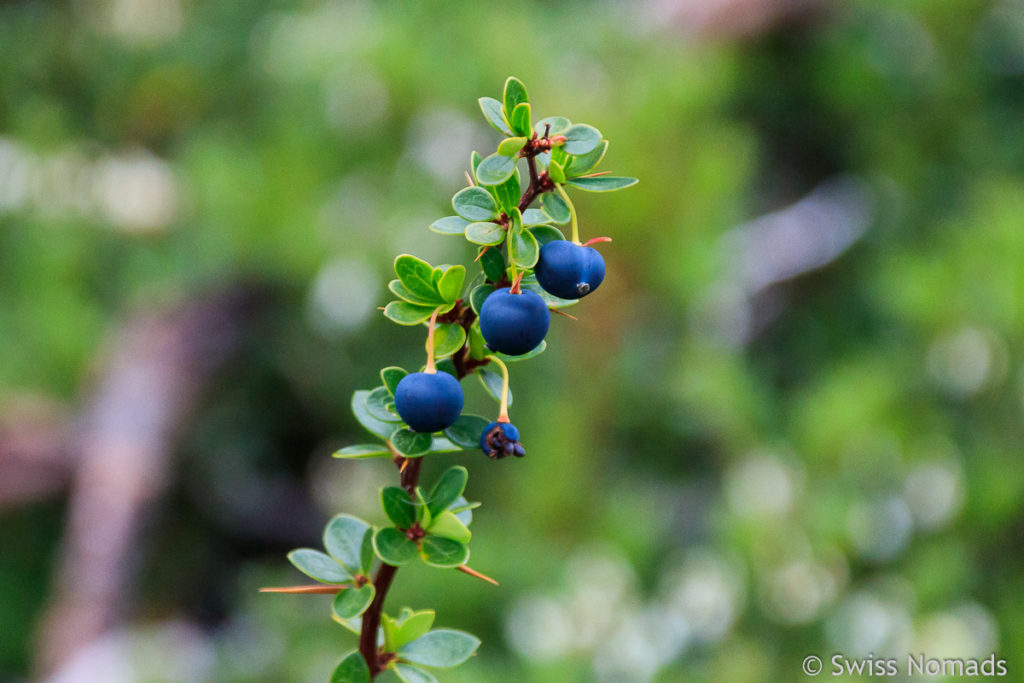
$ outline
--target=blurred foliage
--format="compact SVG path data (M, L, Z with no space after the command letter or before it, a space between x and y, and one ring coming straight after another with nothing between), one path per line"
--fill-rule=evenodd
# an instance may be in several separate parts
M378 367L419 363L420 330L398 330L380 317L394 253L467 264L474 250L428 231L463 181L470 151L494 144L475 103L513 72L527 82L538 109L592 122L613 142L605 164L642 182L621 195L577 200L585 235L612 235L602 291L553 324L549 350L515 375L514 417L530 455L519 462L491 462L468 453L427 462L427 479L454 463L468 466L476 512L473 565L503 582L501 588L424 569L399 576L390 605L438 606L438 625L471 629L485 644L451 681L719 681L793 680L806 653L980 655L1002 651L1016 680L1024 645L1021 428L1024 332L1024 32L1018 0L824 4L750 37L702 39L658 15L653 3L505 3L87 0L61 4L24 0L0 4L0 399L35 393L82 405L102 342L131 311L172 303L232 281L261 281L275 292L273 309L245 350L210 388L181 442L176 487L147 531L145 572L128 615L142 630L179 616L202 624L208 680L322 680L352 638L326 624L327 598L255 595L257 585L295 583L283 550L316 540L321 520L295 520L293 538L265 533L250 497L282 484L313 498L322 511L374 515L376 488L395 479L390 463L330 462L331 450L362 438L346 409L352 390L374 386ZM786 207L836 177L854 181L869 215L867 231L827 264L749 291L735 246L754 217ZM0 676L26 676L59 532L60 505L2 512ZM800 243L779 241L765 257L796 253ZM467 408L493 405L468 385ZM168 670L139 680L177 680ZM625 605L630 618L606 624Z

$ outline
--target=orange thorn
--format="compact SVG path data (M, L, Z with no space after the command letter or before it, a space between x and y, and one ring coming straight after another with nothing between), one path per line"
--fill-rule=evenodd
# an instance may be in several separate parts
M466 574L483 580L496 586L500 585L497 581L477 571L472 569L466 565L461 565L455 568Z
M585 177L589 178L593 177L597 177L610 174L612 171L603 171L599 172L595 172L578 177Z
M553 313L567 317L575 321L578 321L578 318L570 314L564 312L560 310L552 308L548 309Z
M473 178L469 172L470 171L465 171L465 174L470 184L470 186L475 186L475 183Z
M489 246L485 246L478 254L476 258L474 259L474 263L478 261L479 261L483 254L487 252L491 247L490 244Z
M613 238L607 237L596 237L586 241L581 245L585 247L595 243L606 242L611 242Z
M404 471L408 465L410 461L410 459L405 457L399 469L400 473L404 473Z
M264 593L308 594L335 594L350 587L347 583L337 585L308 585L285 587L264 587L259 589L259 592Z

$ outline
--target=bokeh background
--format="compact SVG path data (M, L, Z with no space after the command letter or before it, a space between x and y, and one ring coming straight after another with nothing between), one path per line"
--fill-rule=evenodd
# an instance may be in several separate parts
M333 461L334 448L365 440L347 408L353 390L375 386L379 367L421 363L422 330L397 327L380 316L394 255L408 251L433 262L471 262L467 243L427 231L464 181L470 150L491 151L497 140L476 107L512 73L526 82L537 117L559 114L600 127L612 145L603 166L642 183L615 195L576 194L584 236L610 235L606 284L572 311L579 321L555 317L546 354L513 368L514 415L529 453L525 460L493 462L476 453L432 457L424 469L428 481L452 462L470 468L469 498L485 502L474 519L473 566L501 580L501 588L426 567L401 571L388 605L438 608L438 624L473 631L485 640L478 656L443 681L800 681L804 655L1004 657L1012 680L1024 680L1024 429L1024 4L1017 0L640 0L636 2L417 3L319 0L8 0L0 4L0 679L7 681L323 681L355 638L329 619L329 597L257 595L258 586L302 583L283 555L293 547L317 544L323 521L343 509L380 523L376 489L395 480L391 463ZM470 410L491 415L494 406L473 379L466 381Z

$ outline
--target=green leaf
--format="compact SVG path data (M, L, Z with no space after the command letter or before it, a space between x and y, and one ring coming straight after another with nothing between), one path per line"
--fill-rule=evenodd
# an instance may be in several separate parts
M562 147L566 153L573 155L584 155L590 152L601 143L602 137L600 131L593 127L586 124L577 124L572 126L564 133L566 140Z
M464 218L456 215L442 218L435 221L428 228L435 233L453 235L462 235L468 223Z
M494 286L487 284L482 284L473 289L470 294L470 306L478 316L483 303L487 297L495 290Z
M541 198L541 207L544 213L550 217L556 224L564 224L570 221L571 214L568 206L562 198L556 193L544 193Z
M452 442L464 449L474 449L479 447L480 439L484 429L491 421L480 416L471 414L462 414L444 433ZM438 482L431 494L432 500L438 496L438 488L443 480L442 476L442 480ZM442 511L446 505L440 508Z
M366 405L367 399L371 392L367 390L359 390L354 393L350 404L352 413L363 427L372 433L384 439L389 439L391 435L396 429L395 425L381 421L372 416L367 409Z
M429 528L433 521L432 514L425 498L421 487L415 487L415 506L417 521L423 529Z
M477 373L487 393L492 396L495 400L500 402L503 380L501 375L490 370L482 369ZM510 387L508 390L508 405L511 406L513 402L513 397Z
M531 133L531 105L524 102L516 106L510 118L510 125L514 133L521 136L529 136Z
M512 173L506 181L493 187L496 197L501 208L506 214L511 215L512 211L517 209L521 193L521 187L518 169Z
M370 683L371 679L368 664L358 650L356 650L346 655L335 669L331 676L330 683Z
M431 514L435 517L446 510L463 492L468 481L468 472L464 466L453 466L444 472L435 484L430 493L428 506ZM478 445L483 428L477 434L475 446Z
M569 184L589 192L608 192L622 189L632 186L638 182L637 178L612 176L598 176L594 177L583 177L573 178L568 181Z
M515 157L521 151L528 141L528 137L512 137L501 141L498 146L497 153L503 156Z
M506 263L500 249L489 249L480 255L479 260L483 272L486 278L493 282L500 281L504 276L506 267Z
M524 289L528 289L540 295L549 308L562 308L575 305L579 303L579 299L570 300L562 299L549 293L540 286L536 279L535 275L532 274L523 278L520 286ZM523 356L509 357L501 356L503 360L519 360L530 356L533 352Z
M417 432L407 429L398 429L392 435L390 439L393 446L400 454L406 457L417 457L429 452L433 439L429 433Z
M497 206L493 197L486 189L474 186L462 189L453 197L452 204L457 214L468 221L486 221L496 218L498 214Z
M439 359L448 357L457 352L464 344L466 340L466 333L464 328L460 325L456 323L445 323L438 325L435 329L435 345L434 347L435 359Z
M542 340L535 348L524 354L513 356L501 353L494 354L506 363L527 360L543 353L547 347L546 340Z
M547 133L552 136L564 133L570 127L571 123L566 117L558 116L547 117L538 121L534 128L538 135L542 137ZM546 129L549 124L551 129Z
M405 301L392 301L385 307L384 314L387 318L400 325L407 326L419 324L429 319L436 307L437 306L426 306L413 304Z
M472 510L480 506L480 503L469 503L464 497L460 496L449 508L452 513L467 527L471 524L473 517Z
M475 222L468 225L465 232L466 239L471 242L480 245L491 246L500 244L505 239L505 230L501 225L491 222Z
M353 587L339 592L335 597L332 604L332 612L340 619L349 620L359 616L368 608L375 595L375 587L371 582L359 587Z
M423 291L416 292L410 291L400 280L396 279L389 282L388 289L399 298L411 304L435 307L442 302L440 296L431 288L429 292Z
M435 610L423 610L412 613L394 627L391 644L395 651L407 644L423 636L429 631L435 620Z
M378 557L386 563L395 566L401 566L415 559L417 552L416 544L407 538L403 532L394 527L384 527L376 531L373 540L373 545Z
M391 457L391 453L385 444L357 444L340 449L333 454L333 457L344 459L362 459L378 457Z
M394 400L386 386L381 386L372 390L367 397L365 405L369 413L375 418L383 422L393 422L397 423L401 422L401 417L387 409L389 405L394 406Z
M449 267L445 270L438 284L438 290L443 300L450 303L454 303L459 297L465 279L466 271L465 266L459 265Z
M380 371L380 375L383 382L389 392L393 397L397 387L398 383L409 373L402 368L395 366L389 366L384 368Z
M467 527L450 511L444 511L433 520L428 530L433 535L452 540L465 544L471 540L471 533Z
M375 527L369 526L364 534L360 549L360 563L361 571L365 574L369 574L372 567L374 556L373 538L375 531ZM460 516L463 522L467 524L469 523Z
M437 679L429 672L418 667L407 664L395 664L394 672L403 683L438 683Z
M494 98L486 97L481 97L478 101L480 108L488 122L497 130L507 135L511 135L511 131L505 119L502 109L503 104Z
M528 97L526 89L522 82L518 79L514 77L509 77L506 81L503 92L503 108L506 119L511 122L511 114L519 104L528 102Z
M539 244L533 234L521 228L510 230L508 235L509 241L508 247L510 259L519 266L523 268L531 268L536 265L539 255Z
M335 560L325 553L313 549L304 548L294 550L288 553L287 558L295 567L308 576L324 583L344 583L352 580L350 573Z
M496 153L485 158L476 170L477 181L482 185L493 186L504 182L511 176L516 167L516 158L504 156ZM459 211L462 216L472 220L484 220L495 217L493 214L483 218L475 219ZM478 188L485 192L482 188Z
M432 277L433 268L425 261L409 254L402 254L397 257L394 264L396 275L411 295L422 298L425 302L431 302L439 299Z
M346 568L353 575L366 568L362 561L361 554L364 538L367 532L371 528L368 523L356 517L345 514L340 514L331 518L325 527L323 538L325 548L331 557Z
M554 221L549 216L539 209L534 209L530 208L522 213L524 226L534 226L548 224Z
M420 665L441 668L450 668L460 665L475 653L479 646L481 641L471 634L453 629L438 629L429 632L423 636L400 649L398 653L401 659Z
M563 167L557 161L552 161L549 165L549 175L552 181L560 184L566 182L566 176Z
M381 502L385 513L394 525L401 529L407 530L412 527L416 520L415 509L408 493L402 488L394 486L383 487L381 494Z
M428 536L422 539L421 557L426 564L439 568L453 568L466 563L469 558L469 548L460 542L438 536Z
M608 140L602 140L594 149L584 155L574 156L569 159L568 164L565 169L567 175L571 177L581 175L590 171L598 165L603 160L608 148Z
M469 352L471 357L478 360L483 359L487 354L486 342L481 333L478 324L473 324L469 329L468 337L469 345Z
M541 247L548 242L565 239L564 234L556 227L548 225L541 225L529 228L529 232L533 235Z
M431 453L441 453L454 452L462 450L461 448L453 443L447 438L435 436L432 443L430 450ZM439 371L441 371L441 365L439 362Z

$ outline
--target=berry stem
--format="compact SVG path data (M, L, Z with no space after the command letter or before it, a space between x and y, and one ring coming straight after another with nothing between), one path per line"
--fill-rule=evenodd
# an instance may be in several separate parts
M426 342L427 360L426 366L424 372L427 374L437 374L436 366L434 354L435 342L434 336L436 321L440 308L439 306L432 312L428 325L428 333Z
M510 422L508 414L509 374L506 364L494 355L489 355L489 360L497 365L501 368L503 381L498 422L502 422L506 423Z
M570 211L572 231L572 237L571 241L576 245L580 245L579 232L577 214L574 205L561 184L556 184L555 188L567 205Z

